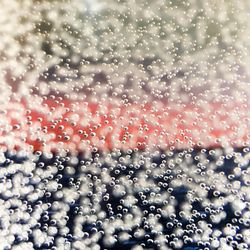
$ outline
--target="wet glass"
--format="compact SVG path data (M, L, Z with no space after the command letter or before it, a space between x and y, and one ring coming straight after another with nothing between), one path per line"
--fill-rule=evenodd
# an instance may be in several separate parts
M250 83L250 4L248 0L172 0L19 0L7 1L0 0L0 209L0 249L134 249L249 249L250 243L249 217L250 183L249 175Z

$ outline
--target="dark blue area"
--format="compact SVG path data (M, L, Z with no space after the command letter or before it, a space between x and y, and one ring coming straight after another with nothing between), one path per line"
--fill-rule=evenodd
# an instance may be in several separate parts
M77 184L79 182L81 161L91 161L91 159L85 159L82 155L78 155L79 163L74 166L75 170L74 175L65 174L65 168L69 163L70 157L61 158L57 156L48 159L41 155L36 164L37 168L41 167L45 169L51 165L60 166L62 167L52 178L65 187L70 187L73 183ZM179 216L179 212L189 190L184 182L182 185L172 191L170 195L174 196L177 203L175 207L176 213L175 218L165 218L161 217L159 220L162 225L165 225L163 229L163 233L167 238L169 243L175 236L173 233L177 226L175 219L181 223L181 227L188 231L190 223L190 221L185 220ZM102 249L117 250L130 250L134 246L140 244L145 249L160 249L154 243L156 235L151 228L147 226L147 221L145 219L140 226L144 228L147 233L141 238L136 238L132 236L130 239L122 242L120 241L110 248L105 247L103 241L103 236L98 243ZM210 218L210 213L205 210L201 203L197 200L192 203L193 209L198 211L200 215L192 219L194 224L201 220L200 216L204 217L201 219L211 224L213 229L222 229L228 223L232 223L232 219L240 219L235 214L230 204L225 204L224 209L227 213L226 218L222 220L219 224L213 225ZM108 201L102 200L100 204L102 210L107 213L107 218L112 217L117 218L120 212L117 208L121 203L122 197L115 197L112 193L112 186L107 186L106 194L109 194L110 198ZM65 236L68 242L72 242L75 240L74 231L74 219L79 213L79 200L77 200L71 205L67 215L68 216L67 225L69 229L69 233ZM136 175L137 171L144 171L146 166L142 165L136 169L128 166L122 170L117 174L117 167L110 171L112 177L116 178L119 176L130 174L131 179ZM133 193L134 197L136 197L138 201L136 205L142 210L157 214L157 209L161 209L165 205L160 203L154 204L154 210L150 211L151 204L144 203L142 197L137 193ZM216 172L223 172L227 176L231 174L236 166L232 158L226 159L224 165L217 168ZM52 223L51 218L53 211L49 208L41 218L37 227L46 231L46 227ZM210 249L206 243L188 242L183 246L183 250L187 250ZM102 225L97 222L93 224L83 223L82 231L91 235L95 230L102 231ZM46 193L41 199L34 204L27 202L31 208L38 204L53 203L55 198L53 194ZM0 167L7 167L11 163L22 163L27 159L6 153L6 158L9 160ZM177 178L175 173L169 171L163 176L153 179L156 184L164 179L168 185L172 181L166 177L170 176ZM158 167L167 156L164 158L154 156L153 161ZM35 249L55 249L55 241L52 244L40 247ZM200 153L200 150L196 150L192 152L193 164L198 164L197 160L195 160L195 156ZM95 178L99 178L100 172L95 175L89 175L89 181L93 182ZM113 214L110 214L107 208L107 203L111 204ZM208 193L208 199L213 199L214 195L212 191ZM242 224L238 224L240 230L247 227ZM144 190L143 195L148 196L150 191ZM208 159L212 161L216 160L207 154ZM243 238L235 240L239 243L243 242ZM132 228L130 234L132 235L136 228ZM245 154L243 150L239 149L236 151ZM92 154L92 159L96 158L96 154ZM34 241L31 234L29 241ZM177 150L173 156L181 152ZM9 174L6 178L13 178ZM172 226L165 226L172 222ZM54 239L55 239L61 235L57 234ZM148 215L145 211L145 217L147 218ZM107 168L104 164L101 168ZM120 233L116 229L115 234ZM15 242L19 242L18 237ZM88 171L84 172L87 176ZM161 187L162 192L165 189ZM187 236L193 237L187 233Z

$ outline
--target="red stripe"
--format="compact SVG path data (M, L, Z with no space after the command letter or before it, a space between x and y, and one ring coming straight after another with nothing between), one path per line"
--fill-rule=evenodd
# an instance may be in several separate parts
M243 147L248 145L249 139L249 117L248 106L238 103L225 104L219 103L204 103L201 105L188 104L190 105L163 104L159 102L142 104L134 104L118 105L107 103L101 105L92 103L65 100L59 99L48 99L41 102L40 99L18 102L13 101L4 106L1 106L0 140L1 145L7 149L15 149L26 148L31 146L33 150L41 150L45 151L65 149L75 152L91 150L95 148L106 151L116 148L124 150L131 149L143 149L157 147L164 149L169 148L214 147L229 145L236 147Z

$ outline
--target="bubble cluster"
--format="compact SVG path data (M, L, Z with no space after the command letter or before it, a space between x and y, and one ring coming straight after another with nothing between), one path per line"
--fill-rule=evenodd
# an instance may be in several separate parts
M33 156L33 158L8 154L2 156L6 158L1 164L0 174L1 182L0 194L1 218L1 248L6 249L18 249L25 246L25 249L178 249L184 249L189 246L195 249L248 249L250 241L249 236L249 203L250 199L249 164L249 149L245 148L231 153L221 149L202 150L160 151L152 153L140 152L131 152L93 153L91 157L86 158L82 156Z
M66 93L74 99L76 91L78 97L87 98L121 98L136 101L143 99L150 101L156 99L186 102L191 100L194 96L209 100L218 99L222 100L230 94L235 99L246 99L249 93L245 85L249 85L249 73L248 69L249 59L249 1L226 0L228 1L210 0L205 2L200 0L176 1L159 0L155 1L129 0L124 1L110 0L101 1L57 0L50 1L42 0L19 0L10 2L2 1L0 34L3 38L1 42L1 77L12 85L13 90L22 95L27 95L30 91L44 95L54 92Z
M250 154L249 149L250 129L250 28L249 24L250 2L246 0L87 0L0 0L0 229L0 250L89 250L159 250L191 249L246 250L250 248Z

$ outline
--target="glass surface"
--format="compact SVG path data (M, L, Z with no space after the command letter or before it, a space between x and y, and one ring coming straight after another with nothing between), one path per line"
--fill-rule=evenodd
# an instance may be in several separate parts
M0 249L75 249L79 250L92 249L134 250L151 249L212 249L229 250L250 248L250 180L249 176L250 86L250 2L246 0L128 0L0 0Z

